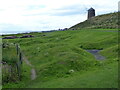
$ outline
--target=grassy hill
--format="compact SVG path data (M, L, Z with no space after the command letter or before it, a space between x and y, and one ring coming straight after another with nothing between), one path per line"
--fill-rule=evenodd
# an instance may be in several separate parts
M109 29L118 28L118 13L109 13L111 14L98 15L100 16L92 17L92 18L85 21L77 24L71 27L70 29L76 29L74 30L79 29L84 29L82 28L91 29L96 29L100 28L105 29Z
M26 34L14 34L14 36L16 36L20 37L24 35L32 35L35 37L27 38L3 39L3 43L10 43L8 44L14 43L19 44L23 56L26 57L27 63L26 63L25 59L23 59L22 70L22 77L21 81L15 82L9 82L3 85L3 88L118 88L118 50L119 52L118 44L117 19L117 14L119 13L110 13L112 14L107 14L94 17L90 19L76 25L70 28L75 30L58 31L50 32L37 32ZM94 50L94 49L98 50L102 50L98 53L105 57L105 60L96 60L96 59L93 54L90 53L85 50ZM33 80L31 80L31 72L32 68L34 68L36 72L37 77ZM2 37L9 36L13 36L11 35L5 35ZM4 53L5 58L7 53ZM7 56L9 59L9 54Z

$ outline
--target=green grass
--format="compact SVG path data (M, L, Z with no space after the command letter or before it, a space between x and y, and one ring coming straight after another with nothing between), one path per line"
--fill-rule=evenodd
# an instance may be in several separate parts
M112 63L114 64L107 65L103 67L99 68L96 68L88 71L80 72L75 73L75 71L70 77L56 78L52 79L45 82L40 82L40 80L36 81L38 82L32 83L32 86L34 88L47 88L45 87L50 88L109 88L107 87L112 88L118 88L118 67L117 63ZM28 84L28 88L31 87L31 83L29 86Z
M9 45L9 44L4 47L6 48L2 48L2 61L6 62L7 64L11 64L11 65L15 64L18 60L19 59L17 55L16 47L13 45Z
M31 71L30 73L31 68L32 67L30 67L24 62L23 61L22 70L22 80L17 82L10 82L4 85L3 84L3 88L23 88L27 86L25 85L28 85L31 81L31 77L30 79Z
M2 65L2 70L1 68L2 72L2 84L4 84L10 82L15 82L19 80L18 75L16 64L18 62L19 58L17 54L16 48L15 45L11 44L5 44L4 42L4 45L2 49L2 61L5 63L7 63Z
M91 29L115 29L116 28L117 30L118 26L118 16L119 12L115 12L117 13L111 13L97 16L87 20L83 22L77 24L71 27L70 29L84 29L82 28Z
M9 87L31 87L29 88L38 87L46 87L44 88L51 87L55 88L58 87L62 87L60 88L67 87L75 88L82 87L99 87L106 87L110 88L113 87L117 87L117 81L115 81L117 78L117 72L113 70L117 69L117 64L118 60L114 60L117 56L117 49L116 49L118 41L118 33L116 32L104 32L105 30L106 29L102 30L102 29L98 31L96 30L89 30L85 29L87 30L66 31L60 31L45 33L33 33L31 34L37 37L31 38L23 38L15 39L3 40L3 42L14 43L19 43L21 47L22 51L35 68L37 72L37 79L31 82L28 78L30 73L29 74L30 69L28 66L24 66L25 70L28 72L24 73L23 81L16 85L14 83L3 86L4 88ZM85 49L102 49L104 50L100 52L107 58L103 61L99 61L95 60L94 56L91 54L85 51ZM74 70L74 73L71 73L70 70ZM105 77L109 74L107 73L112 74L108 77ZM114 78L109 81L109 82L107 81L111 78ZM63 84L59 84L60 82L64 82ZM93 70L91 69L96 69L97 70ZM82 84L81 80L82 81L84 82ZM110 63L114 63L113 65ZM100 85L98 84L96 83L100 83ZM107 52L111 51L110 52L110 53ZM113 56L113 57L110 56L114 55ZM111 67L111 69L108 68ZM101 78L98 77L102 76L101 77ZM81 85L78 84L81 83ZM106 83L105 84L105 85L102 84ZM102 69L103 66L103 71ZM28 70L26 69L29 68ZM92 82L94 83L89 83Z
M108 58L112 59L113 58L118 58L118 54L119 48L118 46L120 45L117 45L113 46L102 51L101 50L101 54L102 54Z

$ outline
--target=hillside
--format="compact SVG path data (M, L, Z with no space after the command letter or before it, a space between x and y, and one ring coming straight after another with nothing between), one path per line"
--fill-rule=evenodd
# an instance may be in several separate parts
M23 60L22 71L22 79L21 81L13 82L5 82L7 83L3 85L3 88L117 88L118 82L118 65L117 67L118 60L117 56L118 48L118 36L117 32L107 32L106 29L102 30L89 30L86 29L82 30L73 30L61 31L42 33L30 33L35 37L27 38L6 39L3 39L3 43L16 43L20 45L22 52L22 53L26 58L30 64L32 64L31 68L30 65L27 65L25 60ZM103 49L100 53L107 58L104 59L106 60L96 60L94 56L90 53L86 51L86 49L88 50L95 49L99 50ZM31 72L32 68L34 68L36 72L37 76L35 80L31 80L30 75L31 77ZM20 36L25 35L20 33L19 37ZM88 33L90 34L85 34Z
M118 13L109 13L111 14L98 15L100 16L92 17L92 18L85 21L77 24L71 27L70 29L74 29L72 30L79 29L84 29L82 28L91 29L96 29L100 28L105 29L114 29L118 28Z

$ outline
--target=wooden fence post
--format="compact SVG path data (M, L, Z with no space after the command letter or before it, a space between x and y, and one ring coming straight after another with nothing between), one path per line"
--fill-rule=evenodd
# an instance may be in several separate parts
M22 65L22 53L20 51L19 58L19 59Z

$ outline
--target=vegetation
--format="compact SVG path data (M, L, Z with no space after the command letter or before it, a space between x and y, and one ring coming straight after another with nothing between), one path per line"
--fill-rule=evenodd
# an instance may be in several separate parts
M91 23L90 25L86 24L85 26L81 26L79 27L84 29L79 29L77 26L74 26L74 30L77 27L77 30L57 31L53 32L37 33L29 33L29 35L33 35L35 37L29 38L23 38L9 39L5 39L4 38L3 43L17 43L20 45L22 52L35 69L37 74L37 78L35 80L31 80L30 75L31 77L31 70L32 68L23 61L23 67L22 80L15 83L14 82L3 85L3 88L118 88L118 56L118 50L119 52L118 43L118 34L117 29L86 29L83 27L91 26ZM104 56L105 56L105 60L96 60L94 56L90 53L85 50L96 49L101 50L100 54ZM96 19L97 17L100 22L101 22L103 18L103 17L107 19L108 15L102 15L104 16L100 16L92 18L92 19ZM21 36L24 34L17 34L13 36ZM112 15L114 18L114 14L109 14ZM85 23L89 21L90 20L83 22ZM111 25L114 27L113 23ZM115 15L116 17L116 12Z
M118 66L116 64L118 63L114 63L114 64L107 65L101 68L95 68L97 69L81 72L73 73L71 76L67 77L57 78L53 78L50 80L48 80L44 82L39 82L40 80L35 83L31 83L28 87L30 88L32 84L33 89L34 88L39 88L37 87L43 88L47 88L45 87L50 88L109 88L107 87L111 88L115 88L115 87L117 88L118 87L116 82L118 81L117 78L118 78L118 74L117 72Z
M13 45L5 44L3 44L2 53L2 61L7 63L8 64L15 64L18 59L16 48L13 43Z
M21 78L21 72L22 66L21 68L22 60L22 56L21 58L19 54L20 52L21 51L17 50L16 45L12 44L14 43L9 44L3 43L2 46L2 80L3 80L2 84L4 84L10 82L16 82L20 80Z
M82 28L91 29L100 29L98 28L105 29L115 29L116 28L117 30L118 26L118 16L119 12L115 12L115 13L106 14L97 16L87 20L83 22L79 23L78 24L71 27L70 29L76 29L74 30L79 29L84 29Z
M90 78L92 78L92 74L96 72L101 75L102 74L103 74L103 78L100 79L98 75L96 76L95 81L93 81L95 84L100 83L99 80L103 80L102 82L105 82L105 85L101 86L97 85L95 85L95 87L117 87L117 80L116 82L117 76L117 71L114 71L114 69L117 69L117 64L118 60L116 56L117 56L117 42L118 44L117 36L117 32L105 32L94 30L79 30L77 31L59 31L46 33L32 34L33 35L37 37L31 38L22 38L17 39L3 40L3 42L14 43L19 43L23 52L30 62L32 63L36 70L37 74L37 79L33 81L29 80L19 82L19 84L7 84L3 87L46 87L44 86L47 82L48 86L45 86L49 88L51 84L54 84L53 87L74 87L69 85L73 84L72 83L77 84L79 80L77 81L76 81L80 75L80 77L82 77L80 80L82 79L84 82L85 76L87 80L87 72L89 76L90 73L89 79ZM104 49L100 52L106 57L106 60L102 61L97 61L92 54L88 53L85 49ZM89 83L93 80L91 79L88 81L90 82L85 81L86 84L81 86L73 86L76 87L89 87ZM55 79L57 79L59 84L59 79L60 81L64 79L65 79L64 83L61 85L56 85L57 81L53 83ZM71 83L68 82L68 79L72 80L70 79L72 78L76 78L76 80ZM31 72L27 70L27 71L24 75L29 77ZM105 78L109 80L109 78L113 79L109 82L104 81L104 79L104 78ZM106 67L111 67L109 66L113 66L112 70L107 70ZM104 76L108 76L108 73L109 73L113 74L108 78ZM112 53L105 53L110 51L108 51L109 49ZM24 66L25 70L29 66ZM94 83L93 85L92 83L91 87L94 87ZM109 57L113 55L113 57L109 58ZM90 34L86 34L86 32L88 33ZM86 86L87 83L88 86ZM112 86L110 85L113 84Z

